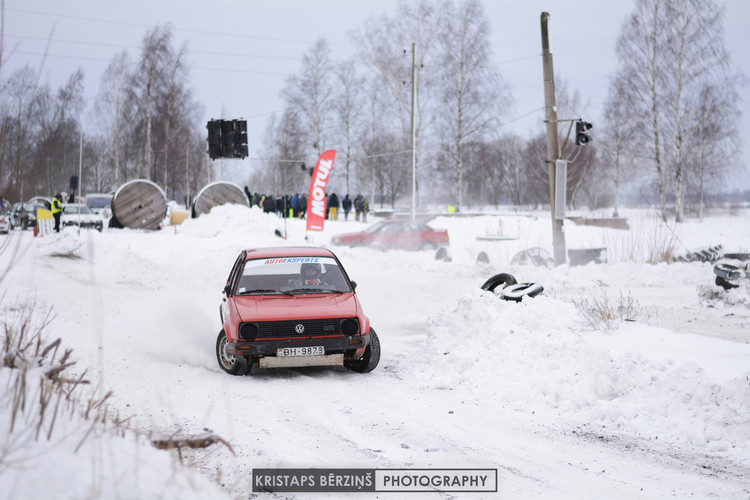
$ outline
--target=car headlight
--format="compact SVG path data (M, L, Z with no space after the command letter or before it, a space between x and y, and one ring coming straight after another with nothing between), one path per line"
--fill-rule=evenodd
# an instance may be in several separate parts
M243 340L247 341L251 341L256 339L259 333L259 330L257 325L253 323L245 323L240 326L240 336Z
M356 335L359 331L359 321L356 319L348 318L341 321L341 331L346 335Z

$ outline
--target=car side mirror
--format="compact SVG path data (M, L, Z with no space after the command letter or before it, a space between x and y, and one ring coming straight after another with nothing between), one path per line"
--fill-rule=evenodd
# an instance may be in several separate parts
M354 281L350 281L351 285L353 290L356 291L357 285L358 284Z
M223 289L223 292L226 294L224 295L230 296L231 294L231 285L227 284Z

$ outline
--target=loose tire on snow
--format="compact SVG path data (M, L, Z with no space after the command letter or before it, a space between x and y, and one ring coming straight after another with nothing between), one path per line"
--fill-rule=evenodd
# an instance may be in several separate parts
M503 289L508 286L517 284L517 280L513 275L506 273L500 273L488 279L481 287L484 291L485 290L492 292L501 284Z
M345 360L344 363L345 367L355 372L362 373L368 373L375 369L379 362L380 356L380 346L379 339L374 329L370 327L370 342L361 358L353 360Z
M739 285L731 282L725 279L720 276L717 276L715 280L715 284L722 287L725 291L735 288L739 288Z
M226 335L223 329L219 333L216 343L216 350L217 360L222 370L232 375L240 376L248 373L252 365L249 365L247 361L244 357L231 355L225 352L225 348L227 341Z
M541 284L532 282L530 283L519 283L508 286L501 291L501 298L505 300L520 302L525 296L534 297L542 293L544 289Z

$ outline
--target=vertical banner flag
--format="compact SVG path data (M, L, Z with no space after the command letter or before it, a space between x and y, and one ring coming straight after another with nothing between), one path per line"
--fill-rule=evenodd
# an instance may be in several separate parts
M323 231L323 229L326 212L326 198L325 189L327 185L334 162L336 150L326 150L319 158L313 172L308 196L307 217L307 230Z

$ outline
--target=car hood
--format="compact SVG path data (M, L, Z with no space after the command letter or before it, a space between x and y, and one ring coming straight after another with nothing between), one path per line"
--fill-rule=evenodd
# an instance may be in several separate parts
M354 293L341 294L301 295L289 296L285 295L275 296L234 296L238 313L243 321L276 321L306 319L313 319L337 317L354 317L358 315L359 304Z
M373 233L367 233L363 231L359 231L361 232L342 233L332 236L332 240L339 240L341 241L351 239L356 239L364 237Z

